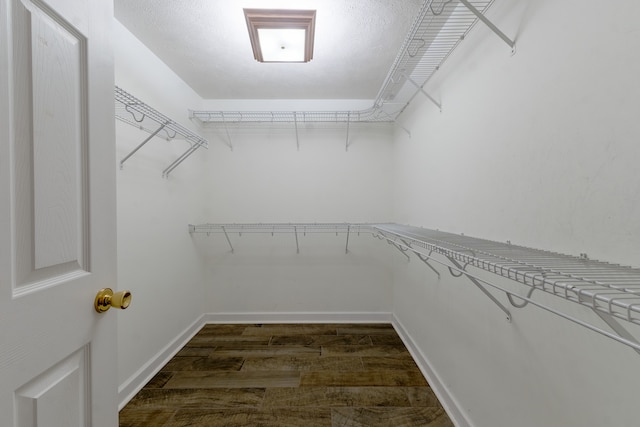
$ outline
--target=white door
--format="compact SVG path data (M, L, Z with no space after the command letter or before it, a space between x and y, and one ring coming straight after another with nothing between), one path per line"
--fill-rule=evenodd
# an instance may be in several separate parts
M115 159L113 105L113 63L110 36L113 9L110 0L0 0L0 427L43 426L70 427L80 426L117 426L116 309L99 315L92 306L99 288L116 286L115 233Z

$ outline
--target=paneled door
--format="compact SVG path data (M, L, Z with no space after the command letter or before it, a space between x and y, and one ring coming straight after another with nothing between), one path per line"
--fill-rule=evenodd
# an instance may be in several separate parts
M0 0L0 426L111 427L117 426L116 309L99 315L94 308L94 298L101 288L116 286L115 229L115 158L113 104L113 55L110 38L113 9L111 0Z

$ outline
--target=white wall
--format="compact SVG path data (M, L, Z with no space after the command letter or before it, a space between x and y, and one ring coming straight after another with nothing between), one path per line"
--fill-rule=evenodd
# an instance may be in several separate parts
M207 131L212 149L194 155L163 181L159 172L184 148L155 141L129 160L118 176L119 286L134 291L132 308L119 314L119 380L122 385L203 312L277 315L296 313L378 313L392 310L470 423L477 426L604 425L634 425L638 354L625 347L531 307L513 312L514 323L506 323L501 312L467 281L451 278L441 269L441 281L420 263L395 256L393 273L386 264L391 249L366 236L351 240L351 254L344 255L342 237L301 237L299 255L289 236L233 236L236 253L231 255L220 236L188 236L185 224L208 222L277 222L384 221L391 220L575 254L585 252L594 258L637 265L640 235L636 220L640 182L633 167L639 152L637 111L640 38L634 36L640 5L625 0L612 7L597 1L497 0L488 15L509 35L517 34L518 53L513 57L504 43L479 24L428 86L428 91L443 101L443 112L418 98L401 119L413 137L397 132L391 145L388 130L353 130L350 150L344 150L344 129L301 129L299 152L292 127L240 132L232 129L233 152L228 149L223 132ZM116 83L168 115L186 120L186 109L204 105L191 90L118 24L116 46ZM134 128L117 123L118 153L121 157L146 136ZM570 313L597 322L585 309L540 296Z
M396 133L394 200L396 222L405 223L573 254L585 252L592 258L640 266L640 226L637 220L640 209L640 176L636 171L640 154L638 109L640 62L640 40L637 36L639 3L629 0L617 2L615 6L594 1L572 0L497 0L487 15L509 35L517 35L517 53L511 57L509 48L482 25L477 26L427 86L429 93L442 100L443 111L420 99L400 118L413 136ZM408 263L397 256L395 274L394 313L473 426L567 426L636 425L637 388L640 358L633 350L532 307L512 311L514 321L509 325L500 311L468 281L453 278L441 267L441 280L418 262ZM587 310L541 295L541 300L572 314L601 325Z
M300 151L297 150L295 130L292 124L270 129L262 125L256 130L230 130L233 152L226 145L226 134L223 130L210 131L205 135L214 142L209 154L209 183L207 203L213 219L218 222L377 222L390 220L391 208L390 204L392 184L391 161L393 151L392 128L387 125L358 129L354 125L350 130L350 147L346 152L346 125L342 123L327 129L317 123L300 126L299 137Z
M118 288L132 290L133 300L129 309L118 313L118 380L124 391L131 382L140 381L141 369L203 313L202 299L204 270L198 254L187 231L189 223L204 221L205 214L201 188L195 184L203 182L206 150L199 150L174 170L168 179L163 179L161 172L188 147L184 141L169 142L155 137L124 164L124 169L118 171ZM199 108L200 98L155 56L116 21L115 41L116 84L157 110L185 126L190 127L187 108ZM116 120L117 156L119 161L150 134Z
M334 235L303 234L302 230L298 236L300 253L296 253L295 235L291 234L269 235L231 234L230 238L234 246L235 253L231 254L224 235L207 236L201 234L194 237L206 260L207 268L207 285L205 289L205 299L209 313L214 313L219 319L287 322L292 321L368 321L389 320L392 309L392 273L389 263L389 254L369 235L351 235L349 241L349 253L345 254L346 239L344 234Z
M363 320L387 319L392 309L392 273L388 251L370 236L350 236L349 254L345 254L345 236L300 236L300 254L296 254L295 240L290 236L244 236L235 243L236 251L230 255L225 238L187 234L187 225L209 222L382 222L391 219L392 177L390 163L393 153L391 126L361 127L352 123L349 134L349 148L346 152L346 125L300 125L298 150L293 126L230 131L233 152L225 131L201 129L188 120L187 109L215 108L213 101L204 101L122 26L116 22L116 84L176 121L195 130L210 141L210 150L199 150L170 174L169 180L161 179L161 171L186 148L183 144L155 138L129 159L118 173L118 241L119 287L133 291L132 308L119 314L119 378L122 400L153 370L148 364L205 312L235 321L328 319ZM129 125L117 122L117 151L119 160L149 135ZM307 105L327 109L324 102L310 101ZM251 101L237 107L255 109L257 102ZM360 108L362 101L344 101L349 105ZM279 108L291 108L291 104L279 102Z
M207 197L209 222L269 223L288 222L373 222L389 221L391 214L391 187L392 130L389 126L361 127L354 125L350 128L350 150L346 151L346 126L300 125L298 152L293 124L255 129L230 129L233 152L225 144L229 142L225 131L211 129L207 134L214 143L209 158L209 186ZM293 314L308 313L311 319L321 319L323 314L332 313L345 319L392 312L392 282L388 251L370 236L350 236L350 254L345 254L345 236L299 235L300 254L296 254L295 236L247 236L231 236L236 252L231 254L223 235L194 237L207 265L206 311L214 313L263 313L266 319L284 319Z

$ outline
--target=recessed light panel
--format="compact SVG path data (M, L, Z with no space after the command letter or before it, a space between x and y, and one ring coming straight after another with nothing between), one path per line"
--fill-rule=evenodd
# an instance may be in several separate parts
M305 42L305 35L306 31L302 29L284 29L258 28L258 33L263 62L304 62Z
M307 62L311 60L313 55L313 41L315 25L315 10L282 10L260 9L244 9L245 16L255 59L261 62Z

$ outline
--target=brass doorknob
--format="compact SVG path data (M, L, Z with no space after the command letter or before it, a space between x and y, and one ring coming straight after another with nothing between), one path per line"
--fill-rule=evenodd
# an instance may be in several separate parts
M122 291L114 293L111 288L102 288L96 296L94 304L95 310L99 313L105 312L112 307L120 309L126 309L131 303L132 296L130 291Z

